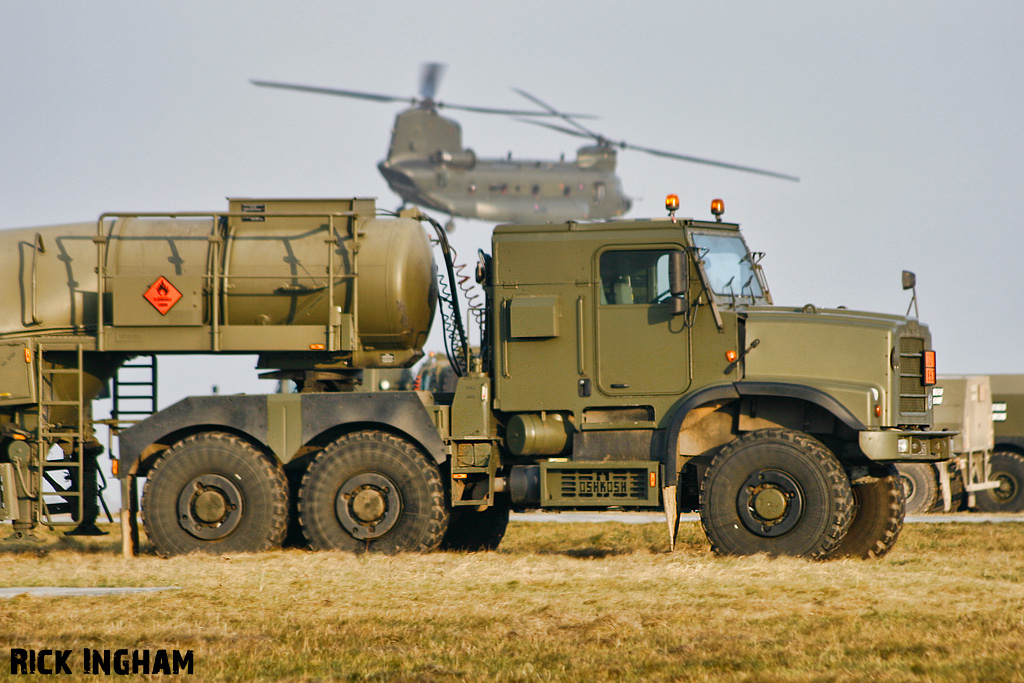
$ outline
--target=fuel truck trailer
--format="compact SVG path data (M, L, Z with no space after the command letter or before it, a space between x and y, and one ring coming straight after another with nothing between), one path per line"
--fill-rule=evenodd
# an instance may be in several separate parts
M145 478L140 510L148 538L161 554L258 551L280 545L292 521L312 548L386 551L494 548L504 533L510 509L664 510L673 544L680 512L697 510L713 549L720 553L875 557L890 550L903 526L904 500L896 463L944 461L951 457L952 433L933 430L930 386L935 383L935 358L927 326L905 316L773 305L757 252L749 251L737 224L721 222L722 203L713 203L714 220L676 219L674 212L661 219L498 226L476 269L486 300L472 314L482 342L478 354L470 351L451 259L441 227L415 210L377 218L373 200L235 200L223 214L107 214L90 223L0 233L18 267L5 270L0 311L0 510L20 534L39 524L88 523L95 514L95 441L90 405L130 357L176 353L257 353L264 376L292 380L299 391L290 394L189 397L119 432L119 461L125 539L134 532L137 479ZM364 369L409 367L419 358L436 309L441 311L455 384L454 391L353 391ZM445 262L436 268L424 223L433 225Z

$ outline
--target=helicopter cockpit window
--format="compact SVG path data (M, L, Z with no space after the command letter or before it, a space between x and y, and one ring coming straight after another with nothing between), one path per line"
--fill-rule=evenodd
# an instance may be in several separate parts
M669 250L665 250L607 251L599 257L601 303L610 305L627 304L654 304L664 302L668 296L669 284L668 276Z
M764 293L751 261L750 253L740 235L705 234L693 233L692 238L702 260L713 292L717 297L738 298L747 298L753 300L764 299Z

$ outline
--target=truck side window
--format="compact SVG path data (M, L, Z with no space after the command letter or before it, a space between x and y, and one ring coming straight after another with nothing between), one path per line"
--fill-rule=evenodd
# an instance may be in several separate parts
M630 250L628 251L605 251L599 258L601 297L601 304L651 304L663 302L668 295L668 250Z

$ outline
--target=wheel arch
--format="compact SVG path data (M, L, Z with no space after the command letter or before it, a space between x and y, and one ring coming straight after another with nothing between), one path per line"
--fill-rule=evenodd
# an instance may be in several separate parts
M344 434L371 429L382 431L406 440L421 450L437 465L445 464L447 458L444 445L438 430L419 396L413 392L378 392L374 393L328 394L312 394L302 395L302 444L324 446Z
M268 441L266 396L258 395L188 397L157 413L119 434L119 476L144 476L160 453L175 443L193 434L211 431L220 431L236 435L260 450L272 454Z
M424 453L435 464L442 465L446 463L447 459L443 457L439 458L427 445L408 431L390 422L370 420L359 420L327 425L324 430L311 438L305 445L307 452L293 459L289 463L313 457L322 449L342 436L363 431L378 431L406 441Z
M233 425L214 423L203 423L188 426L167 433L145 447L131 465L128 474L140 477L145 477L162 454L177 443L184 440L193 435L204 433L224 433L237 437L257 450L271 457L279 466L283 464L273 451L263 442L251 434Z
M844 405L828 394L818 389L804 385L775 382L741 382L712 387L702 390L684 399L677 407L667 428L666 449L664 456L666 472L678 471L678 457L681 437L688 418L701 408L712 408L716 410L727 405L737 405L741 400L767 397L783 399L796 405L800 404L817 407L833 417L837 422L853 432L863 431L865 427ZM724 445L740 434L753 429L740 429L734 419L727 431L722 425L702 432L691 445L690 451L705 452ZM781 428L793 429L794 425L781 422L775 425Z

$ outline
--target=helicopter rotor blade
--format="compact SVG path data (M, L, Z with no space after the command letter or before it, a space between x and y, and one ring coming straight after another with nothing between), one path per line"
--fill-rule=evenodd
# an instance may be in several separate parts
M561 118L586 136L602 142L604 138L578 123L574 118L583 118L576 115L563 113L531 94L521 89L515 88L514 91L529 100L533 102L547 111L549 115Z
M251 83L258 86L276 88L311 93L354 98L386 103L393 102L401 102L416 106L429 102L433 107L477 113L532 117L553 115L546 112L499 108L480 107L476 106L451 104L424 99L394 96L382 94L288 83L251 79ZM586 114L573 114L576 118L593 119L598 117Z
M446 67L444 64L430 62L422 65L419 87L419 94L425 100L433 100L436 94Z
M481 107L466 105L459 105L442 102L437 102L436 105L439 109L450 109L478 113L495 114L511 116L538 117L554 116L546 112L542 112L526 110ZM593 119L597 116L582 114L575 115L580 118Z
M628 149L642 152L656 156L723 168L778 178L795 182L799 182L799 177L763 169L702 158L633 145L623 142L612 142L612 144L623 149Z
M545 122L522 118L516 117L514 120L525 123L546 128L570 135L583 138L591 138L592 136L567 127Z
M249 80L252 84L263 87L267 87L346 97L382 102L408 102L414 105L421 101L415 98L392 96L380 94L338 89L260 80Z
M798 182L798 177L773 171L686 155L629 144L623 141L614 141L591 131L574 120L571 115L563 114L540 99L520 89L514 91L532 101L554 116L561 118L573 126L575 130L561 126L541 122L519 119L525 123L529 123L579 137L589 137L597 140L599 144L642 152L656 156L762 175Z

